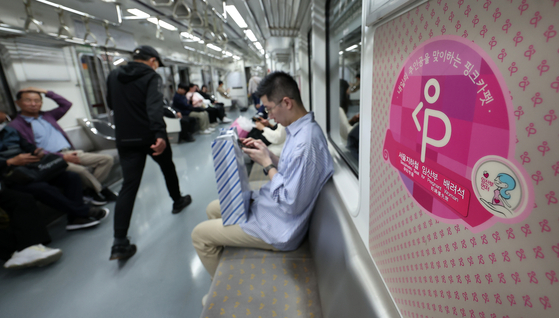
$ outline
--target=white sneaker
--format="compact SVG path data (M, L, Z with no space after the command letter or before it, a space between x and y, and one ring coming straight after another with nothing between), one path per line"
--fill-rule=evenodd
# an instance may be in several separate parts
M233 120L227 117L225 117L222 119L222 123L231 123Z
M214 132L216 129L212 127L208 128L208 130L211 130L209 131Z
M208 296L209 298L209 293L207 294L204 296L203 295L202 302L203 307L205 307L207 302Z
M56 261L62 256L62 251L59 249L53 249L46 247L40 244L28 247L23 250L19 252L14 252L12 256L4 265L5 268L20 268L36 266L44 266Z
M211 128L209 128L205 130L200 132L202 134L210 134L214 131L209 129Z
M218 126L218 124L216 121L215 123L211 123L209 124L210 128L213 128Z

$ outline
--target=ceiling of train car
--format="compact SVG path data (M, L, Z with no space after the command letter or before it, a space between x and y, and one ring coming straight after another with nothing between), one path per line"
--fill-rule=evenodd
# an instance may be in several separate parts
M185 46L201 52L210 52L217 56L222 56L226 50L232 54L224 57L231 57L231 55L242 55L245 60L263 61L265 51L278 58L286 61L292 42L291 38L296 37L312 1L305 0L136 0L0 0L3 11L21 13L18 18L3 17L0 12L0 20L10 20L13 25L23 28L27 16L23 2L30 1L34 19L45 21L45 26L58 29L58 17L54 7L58 5L92 16L92 21L100 23L107 21L115 28L134 34L137 41L160 48L165 47L171 50L180 50ZM233 15L235 10L230 9L235 9L247 25L239 25ZM122 23L119 23L119 16L114 3L120 3L122 10ZM73 19L82 19L78 13L66 12L66 21L70 15ZM157 18L161 27L161 32L157 31ZM222 51L214 50L217 45ZM164 38L164 44L158 41Z

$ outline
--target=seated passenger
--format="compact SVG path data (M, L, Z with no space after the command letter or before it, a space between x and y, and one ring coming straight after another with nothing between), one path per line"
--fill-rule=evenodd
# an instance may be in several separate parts
M34 199L31 195L8 189L2 189L0 192L0 259L7 260L3 267L12 269L36 266L44 266L56 261L61 257L62 253L61 249L54 249L43 246L43 244L48 244L51 240L50 236L38 210L39 210Z
M224 98L229 99L231 99L232 107L235 107L240 102L236 99L232 99L230 95L229 96L230 90L231 89L225 89L223 81L219 81L217 90L220 95ZM248 108L249 107L245 107L239 106L239 110L242 112L246 111Z
M187 98L194 107L198 107L204 109L208 113L210 122L210 126L215 127L218 125L217 119L220 119L223 123L232 121L224 115L224 110L222 113L219 109L212 107L212 101L203 97L200 93L198 89L198 85L192 84L192 82L189 86L189 90L186 96Z
M278 123L272 125L268 120L261 117L262 116L258 116L254 118L255 122L255 127L249 133L247 137L252 138L258 140L262 140L268 148L270 152L279 157L281 153L284 143L286 139L286 134L285 127Z
M177 90L173 98L173 108L178 111L178 116L182 118L187 116L191 117L198 118L200 123L200 130L202 134L209 134L216 130L209 126L209 116L207 112L202 108L193 107L191 103L187 100L186 94L190 87L184 83L180 83L177 88Z
M86 193L92 198L91 203L97 205L103 205L110 201L116 200L116 195L107 188L103 187L101 183L109 174L113 165L113 157L109 155L90 153L75 149L65 132L56 122L70 110L72 103L54 92L38 88L29 87L19 91L16 96L16 103L22 110L9 125L17 129L26 140L50 153L55 153L63 158L68 164L68 170L78 174L86 188ZM58 103L58 108L45 112L41 111L42 105L42 94ZM89 169L93 169L92 174Z
M105 208L91 207L91 208L84 204L82 197L83 193L80 177L75 173L68 171L64 171L47 182L32 182L24 185L20 184L7 184L6 187L33 195L35 199L56 210L58 210L67 214L68 222L66 228L68 230L75 230L95 226L108 216L109 210ZM15 129L9 126L1 127L0 136L0 175L5 175L12 166L24 166L28 164L40 161L40 158L44 155L44 151L27 142Z
M248 211L246 223L224 226L221 217L219 200L215 200L208 205L206 212L210 220L202 222L195 227L192 233L193 244L202 263L210 275L214 276L224 246L248 247L272 250L290 251L297 249L305 237L309 226L309 222L314 205L321 189L333 173L333 163L326 140L319 125L314 121L314 113L305 111L297 84L291 76L282 72L273 72L261 81L256 92L260 96L272 119L286 127L287 137L281 158L271 153L262 141L248 138L242 142L249 148L243 148L251 159L265 167L265 172L271 180L258 191L252 193L252 202Z
M222 123L229 123L233 121L230 118L226 117L224 105L223 103L217 103L215 99L207 93L207 85L203 85L201 91L198 86L199 85L194 85L196 86L196 90L205 100L209 100L211 104L207 105L214 108L218 110L217 114L216 112L216 117L219 118Z

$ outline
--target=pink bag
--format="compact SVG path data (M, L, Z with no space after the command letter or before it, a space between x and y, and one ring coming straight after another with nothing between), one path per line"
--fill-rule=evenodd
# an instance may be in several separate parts
M239 138L245 138L249 135L248 134L252 128L249 128L252 124L249 119L248 119L241 116L235 120L231 125L230 128L236 127Z

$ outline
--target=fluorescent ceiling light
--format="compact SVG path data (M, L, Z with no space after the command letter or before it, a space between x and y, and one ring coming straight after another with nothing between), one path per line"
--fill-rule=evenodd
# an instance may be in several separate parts
M233 56L233 54L232 53L228 51L224 51L223 53L225 53L223 54L229 57Z
M187 46L184 46L184 49L186 49L190 51L197 51L195 49Z
M4 27L0 27L0 31L5 31L7 32L20 34L24 34L25 32L20 30L9 28Z
M262 45L258 42L255 42L253 43L257 49L262 50L263 50L263 49Z
M72 9L68 7L63 6L49 1L43 0L36 0L36 1L53 7L62 9L69 12L79 15L84 16L89 16L88 14L77 10Z
M339 51L339 55L343 55L343 51Z
M126 11L140 18L149 18L150 16L151 15L147 13L138 9L134 8L133 9L129 9Z
M175 31L177 30L177 28L170 24L162 20L159 20L159 26L168 30ZM152 18L148 18L147 21L157 25L157 18L153 17Z
M234 57L233 55L233 59L238 60L242 59L240 57L235 55Z
M254 34L250 29L248 29L244 31L246 35L249 39L250 41L255 42L257 41L257 39Z
M356 45L353 45L345 49L345 51L350 51L358 47L357 43Z
M113 62L113 65L117 66L118 65L124 62L125 60L121 58Z
M187 32L181 32L180 35L185 38L193 41L196 42L200 41L201 39Z
M226 9L229 14L240 28L247 28L247 24L246 23L234 5L229 5L225 7L227 8Z
M206 45L208 46L207 47L213 50L220 52L223 50L217 46L214 45L210 43Z
M269 58L269 54L267 52L265 55L266 58Z

